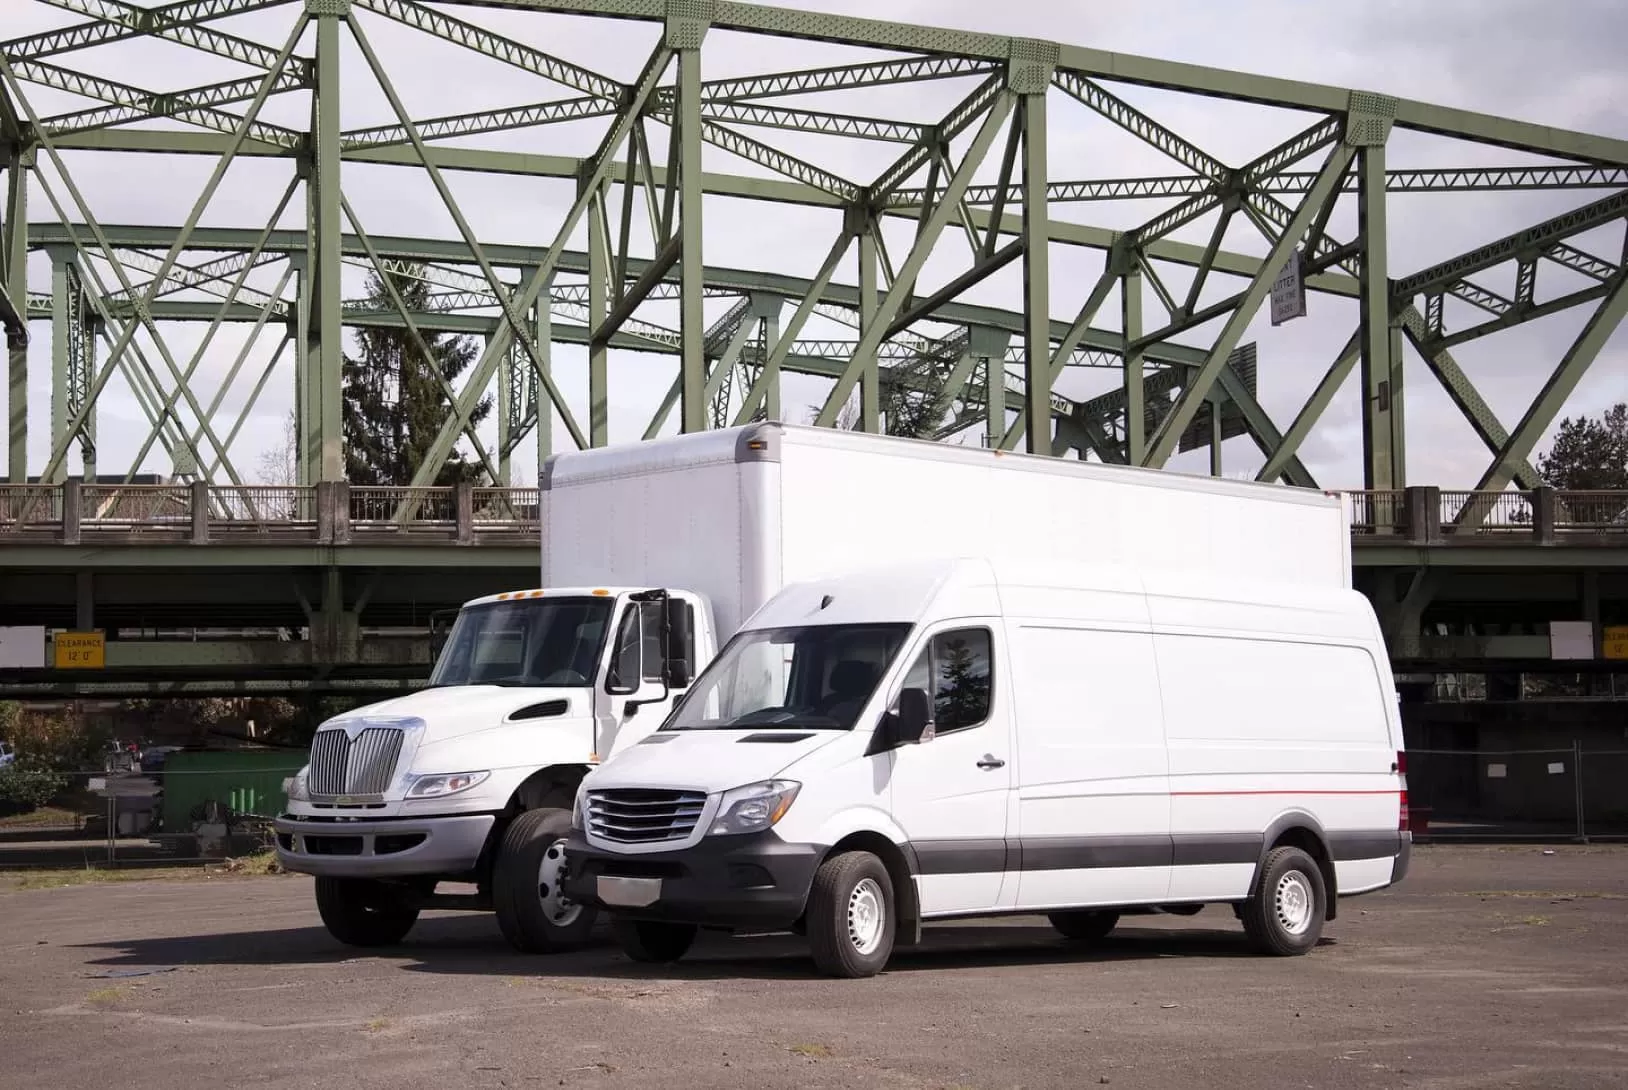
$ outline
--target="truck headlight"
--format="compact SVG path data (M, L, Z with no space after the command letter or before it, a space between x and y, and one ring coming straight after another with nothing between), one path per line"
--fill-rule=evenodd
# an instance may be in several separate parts
M787 780L770 780L748 785L725 792L720 800L719 813L707 835L741 834L766 830L778 822L788 810L800 789L800 783Z
M308 787L309 764L299 770L293 777L287 778L283 781L283 790L289 801L308 802L310 797Z
M416 778L406 794L409 799L443 797L467 791L485 781L490 775L489 771L474 771L449 774L420 775Z

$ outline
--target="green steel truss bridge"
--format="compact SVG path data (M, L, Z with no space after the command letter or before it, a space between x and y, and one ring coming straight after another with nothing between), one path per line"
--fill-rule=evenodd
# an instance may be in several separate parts
M1360 418L1363 489L1354 500L1358 564L1383 572L1385 608L1416 619L1444 567L1574 573L1550 598L1609 613L1623 553L1618 498L1552 493L1529 460L1628 310L1628 141L1354 90L1119 54L1065 44L715 0L193 0L152 7L115 0L10 0L30 29L0 44L0 319L8 338L7 464L0 524L0 594L55 624L170 632L209 621L168 612L200 565L238 582L286 582L260 610L268 632L326 632L327 650L286 652L329 679L361 632L420 626L424 608L534 567L534 498L511 487L533 453L767 418L797 419L809 399L816 424L883 431L915 412L944 440L1154 467L1199 450L1220 474L1222 440L1245 436L1260 451L1256 479L1318 488L1301 454L1345 386ZM371 328L474 335L479 356L441 392L454 409L409 488L369 491L344 484L344 337ZM1403 375L1438 385L1484 450L1484 469L1458 493L1410 485ZM1491 193L1535 193L1547 211L1525 226L1420 264L1393 225L1403 200L1452 207ZM1519 418L1500 419L1461 362L1526 325L1569 311L1582 323L1548 358L1521 352L1539 388ZM296 428L289 474L269 487L251 474L257 404L271 388L291 392ZM514 89L490 108L434 116L410 107L431 81ZM1270 301L1292 328L1330 334L1321 356L1275 353L1259 328ZM119 465L98 457L98 416L136 417L143 440ZM1260 372L1308 376L1299 411L1274 421L1256 382ZM422 302L361 296L366 271L416 277ZM475 488L425 491L458 449L486 471ZM390 204L411 189L438 230L401 231ZM618 43L618 75L562 55L593 40ZM1157 117L1228 109L1194 142ZM1255 147L1212 150L1248 116L1268 137ZM626 421L628 393L665 389L654 416ZM30 368L49 366L51 401L30 409ZM222 670L263 665L262 652L211 651ZM133 166L139 201L104 184L119 162ZM1087 122L1125 143L1108 154L1075 136ZM245 597L224 583L210 591L221 624ZM48 454L30 462L30 427L49 430ZM492 437L470 422L490 398ZM217 77L192 87L172 77L190 69ZM379 115L346 127L364 101ZM165 199L173 213L130 216Z

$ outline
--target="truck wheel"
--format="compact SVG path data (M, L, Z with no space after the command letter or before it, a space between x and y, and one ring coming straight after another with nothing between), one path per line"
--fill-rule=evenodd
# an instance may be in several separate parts
M1050 913L1047 919L1064 938L1077 941L1097 941L1107 936L1117 924L1120 913L1113 911L1084 910Z
M493 902L501 932L514 949L526 953L552 953L577 948L587 943L595 918L595 909L569 901L562 892L566 864L564 846L571 814L564 809L537 809L519 814L503 833L493 871Z
M416 922L420 910L409 900L409 890L374 880L318 876L315 880L315 895L319 914L330 934L342 943L362 947L388 946L401 942Z
M896 927L892 881L883 862L870 852L852 851L827 859L818 869L813 880L807 911L807 927L813 960L820 971L828 975L851 978L875 976L891 957Z
M1326 891L1321 871L1314 860L1300 848L1285 846L1272 850L1264 861L1255 893L1241 905L1240 915L1246 935L1258 952L1278 956L1302 955L1313 948L1319 940L1326 910Z
M676 962L686 954L700 930L696 925L659 921L634 920L623 917L613 917L611 924L613 934L626 955L638 963L665 963Z

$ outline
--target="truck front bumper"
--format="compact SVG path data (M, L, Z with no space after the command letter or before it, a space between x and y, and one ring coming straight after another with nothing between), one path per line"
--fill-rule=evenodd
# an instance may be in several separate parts
M785 930L802 917L813 877L827 850L824 846L787 843L772 833L706 838L693 847L669 852L619 853L590 845L581 830L572 830L566 841L567 874L562 891L572 900L627 917L686 923L733 930Z
M274 820L277 860L286 870L320 876L369 878L420 875L464 874L475 869L495 819L494 813L363 821L310 820L285 813Z

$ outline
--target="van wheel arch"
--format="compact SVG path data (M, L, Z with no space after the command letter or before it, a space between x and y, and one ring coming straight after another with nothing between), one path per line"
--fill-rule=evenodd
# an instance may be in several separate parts
M902 847L884 835L869 831L850 834L831 847L824 855L821 862L848 851L865 851L877 856L887 869L892 885L895 905L896 945L915 945L920 941L921 922L920 905L914 878L916 868L907 846Z
M1335 920L1338 896L1336 872L1323 827L1313 816L1303 813L1291 813L1278 818L1266 831L1256 869L1250 885L1249 896L1254 896L1259 886L1267 857L1276 848L1288 846L1298 848L1306 852L1317 865L1326 891L1324 920Z

